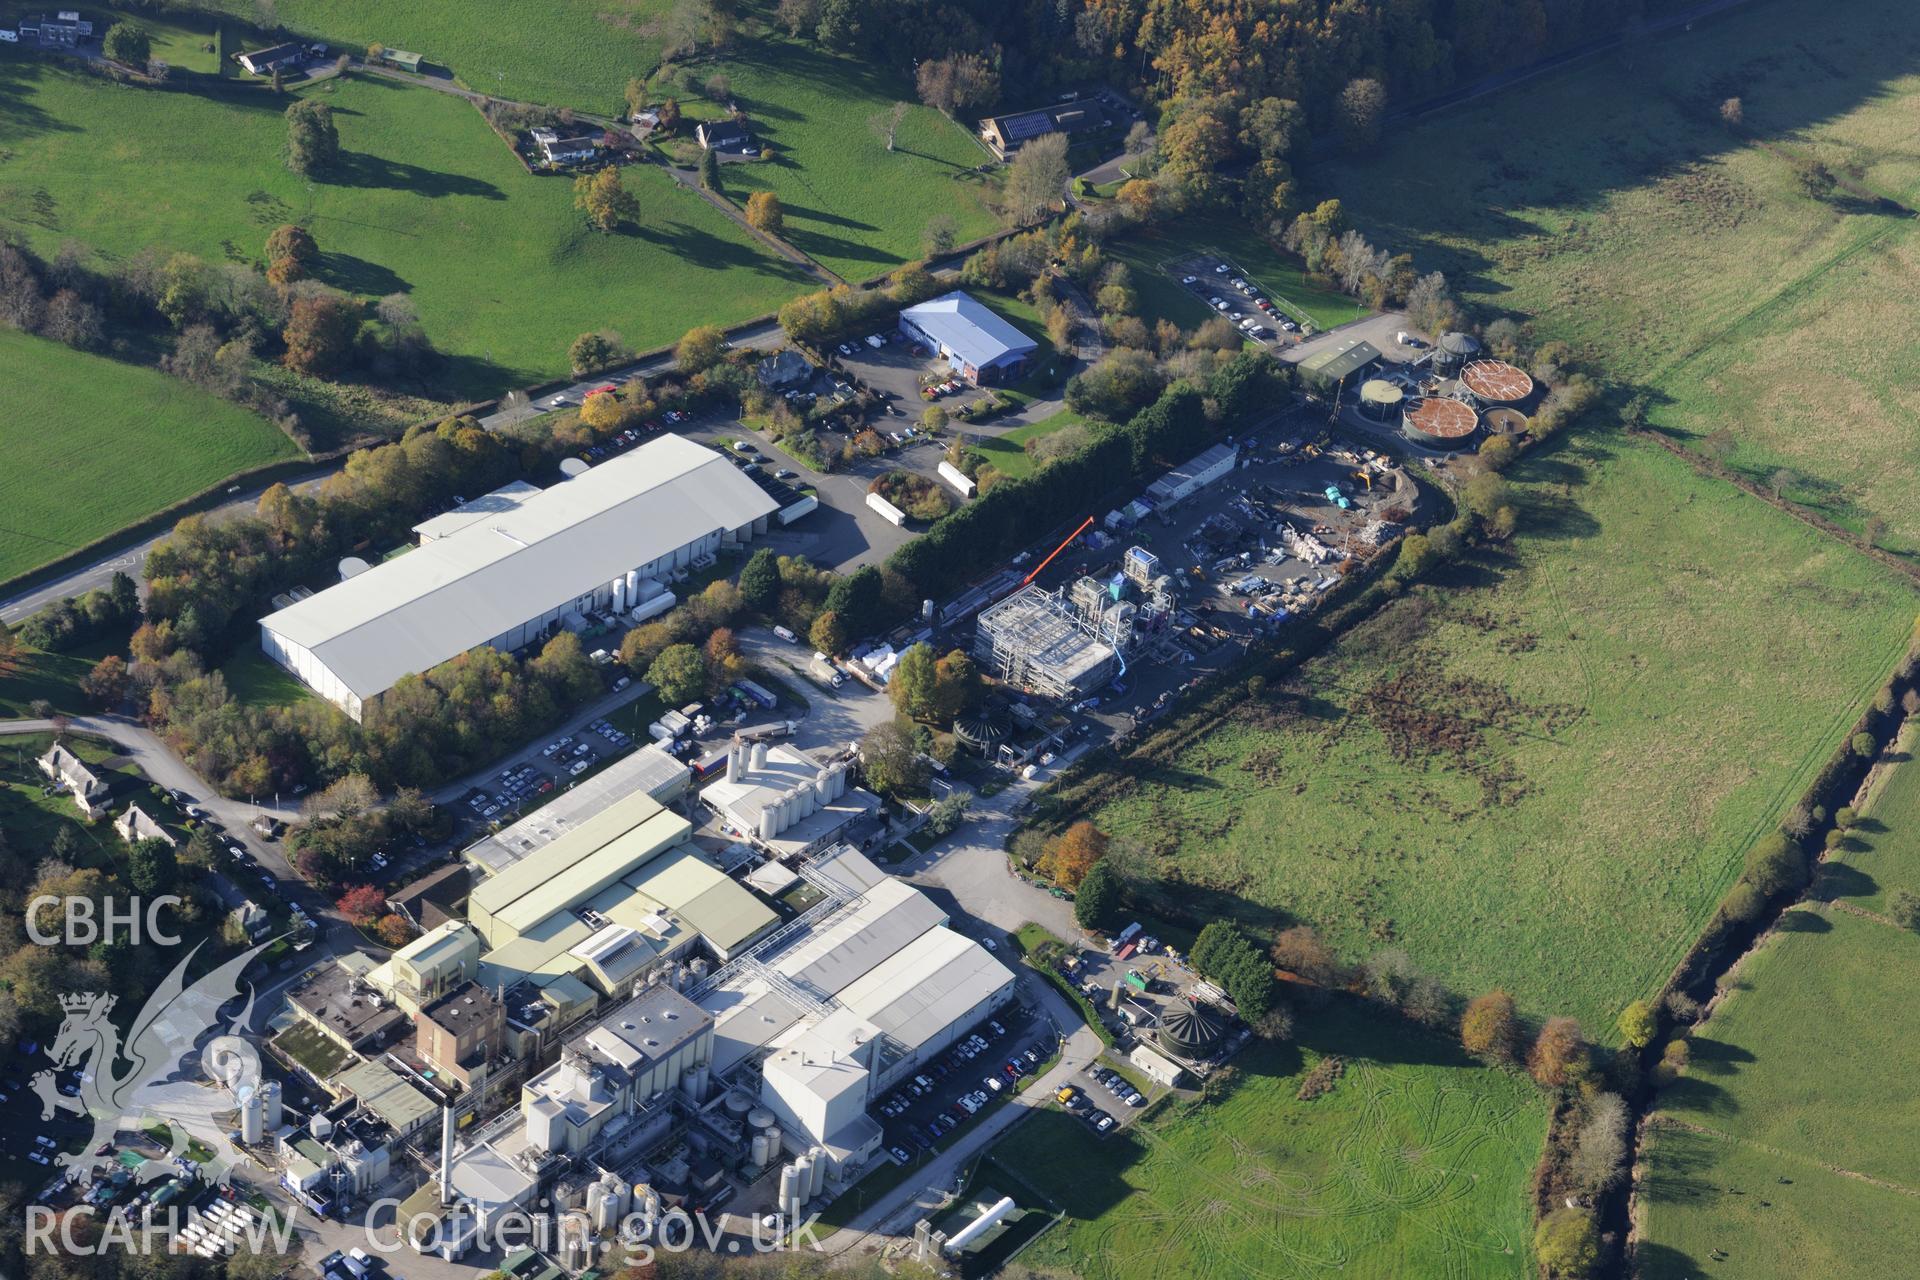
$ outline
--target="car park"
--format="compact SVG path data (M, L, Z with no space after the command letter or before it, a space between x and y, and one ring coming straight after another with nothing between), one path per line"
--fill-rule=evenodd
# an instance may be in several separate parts
M893 1145L888 1150L889 1154L898 1164L909 1164L912 1158L910 1153L898 1145Z
M1109 1113L1096 1109L1088 1113L1085 1117L1097 1132L1104 1134L1112 1130L1116 1123Z

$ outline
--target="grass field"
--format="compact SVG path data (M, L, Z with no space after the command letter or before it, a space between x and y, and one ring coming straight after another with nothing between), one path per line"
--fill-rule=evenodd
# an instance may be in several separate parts
M1920 894L1920 768L1910 762L1920 747L1920 723L1909 720L1894 755L1904 761L1877 774L1862 810L1864 816L1840 850L1830 857L1826 871L1828 882L1844 890L1848 900L1868 911L1885 914L1888 894L1903 888Z
M1456 569L1351 632L1287 686L1235 702L1222 717L1213 703L1145 740L1136 779L1114 781L1096 822L1162 855L1170 913L1192 918L1231 913L1269 930L1303 918L1355 957L1399 944L1463 993L1504 986L1531 1015L1572 1014L1603 1039L1624 1002L1655 990L1739 870L1746 848L1783 816L1896 661L1914 621L1916 594L1874 563L1650 447L1601 438L1530 459L1514 475L1523 533L1507 555Z
M1545 1129L1544 1105L1525 1080L1461 1060L1450 1047L1368 1019L1339 1004L1301 1019L1300 1045L1256 1046L1235 1060L1240 1077L1230 1096L1214 1104L1176 1102L1130 1131L1100 1140L1077 1118L1051 1108L1024 1121L995 1151L996 1158L1071 1215L1020 1257L1022 1267L1094 1280L1160 1280L1165 1277L1249 1276L1271 1280L1328 1275L1467 1278L1529 1275L1527 1181ZM1333 1091L1307 1103L1295 1100L1303 1075L1329 1052L1348 1060Z
M1920 1237L1920 1110L1907 1083L1920 1063L1920 1024L1909 996L1920 978L1920 935L1837 909L1801 908L1789 913L1773 937L1744 961L1734 990L1692 1037L1692 1067L1660 1097L1655 1143L1644 1158L1650 1171L1637 1210L1650 1244L1649 1277L1879 1277L1910 1269L1911 1241ZM1920 862L1920 835L1909 825L1902 830L1906 858Z
M51 653L23 646L11 670L0 675L0 719L31 718L33 702L42 700L51 703L57 712L71 716L94 710L82 695L77 683L100 659L113 652L124 654L127 648L127 637L124 632L111 637L101 636L66 653Z
M727 167L728 190L741 204L752 189L774 189L786 205L786 237L797 247L847 279L863 279L922 255L921 233L934 214L950 214L963 242L994 230L997 221L985 204L992 184L962 173L992 158L959 127L918 103L911 85L895 68L826 51L811 41L791 41L771 29L772 4L743 6L741 32L724 52L705 51L688 65L698 83L717 72L730 78L733 98L751 114L755 130L781 152L771 163ZM514 0L478 8L451 0L431 0L398 8L372 0L286 0L273 8L279 22L358 50L374 40L418 52L476 90L499 96L614 114L624 110L623 90L630 76L649 76L659 64L660 19L674 8L668 0L566 0L537 4ZM890 154L867 121L897 101L915 102ZM681 99L691 118L720 110L693 92L661 85L655 95ZM224 0L232 12L252 13L246 0Z
M1698 438L1728 432L1732 464L1763 480L1785 466L1788 492L1858 529L1873 515L1888 521L1890 546L1920 551L1920 422L1911 392L1920 376L1920 353L1911 339L1911 288L1920 254L1920 227L1847 194L1823 202L1802 193L1783 153L1813 154L1879 192L1920 200L1920 151L1913 128L1920 44L1901 0L1830 6L1814 0L1768 0L1556 76L1532 82L1398 135L1376 158L1313 175L1343 199L1351 219L1389 252L1411 252L1422 269L1442 268L1467 299L1532 318L1539 336L1565 339L1600 362L1610 376L1648 389L1655 425ZM1720 123L1720 103L1739 94L1747 123L1738 135Z
M743 45L715 67L729 76L737 99L751 117L755 130L778 149L772 160L724 167L726 192L742 206L753 189L768 189L779 195L785 214L785 240L848 280L865 279L923 255L922 233L934 215L949 215L962 243L993 232L999 224L988 203L997 195L996 179L967 172L992 157L955 124L925 106L913 105L897 133L892 153L868 123L897 100L914 101L911 87L873 64L835 56L810 43L770 37Z
M216 99L114 86L33 62L0 57L0 134L10 134L0 162L0 230L20 235L48 255L71 238L114 258L150 246L194 252L208 259L254 261L272 227L293 220L309 226L325 257L318 274L325 282L364 295L409 292L435 344L453 356L449 389L476 396L563 372L567 345L583 330L611 327L639 348L670 341L697 323L733 321L769 311L810 282L803 271L763 250L722 214L648 165L629 168L624 178L641 203L640 227L607 236L590 231L573 205L568 181L528 175L470 105L450 96L359 76L312 89L337 112L345 160L334 176L310 183L281 166L284 103L265 93Z
M283 668L269 659L255 646L245 646L220 668L231 695L243 703L262 706L289 706L314 698L312 691Z
M1031 474L1036 465L1024 449L1027 441L1049 435L1063 428L1083 424L1084 419L1070 411L1064 410L1044 420L1025 425L998 436L977 438L972 447L985 456L996 469L1009 477L1021 477ZM956 423L953 429L966 431L965 423Z
M7 388L7 410L0 418L0 580L31 570L171 504L187 498L240 471L301 455L291 440L265 419L159 372L86 353L10 330L0 330L0 385ZM13 166L0 162L0 184Z

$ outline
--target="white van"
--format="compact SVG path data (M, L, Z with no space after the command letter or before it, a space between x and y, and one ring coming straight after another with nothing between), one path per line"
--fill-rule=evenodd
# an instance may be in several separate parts
M776 625L772 629L774 635L785 642L792 643L797 643L797 636L789 629L780 625Z

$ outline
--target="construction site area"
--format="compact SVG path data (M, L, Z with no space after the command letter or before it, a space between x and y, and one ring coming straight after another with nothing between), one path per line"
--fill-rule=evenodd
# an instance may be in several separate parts
M1309 417L1298 416L1255 434L1217 446L1156 480L1138 497L1088 524L1036 573L1014 566L941 611L941 621L960 627L974 614L971 650L984 669L1014 689L1127 727L1150 717L1176 694L1264 633L1315 610L1326 594L1418 520L1419 488L1390 455L1361 445L1335 442Z

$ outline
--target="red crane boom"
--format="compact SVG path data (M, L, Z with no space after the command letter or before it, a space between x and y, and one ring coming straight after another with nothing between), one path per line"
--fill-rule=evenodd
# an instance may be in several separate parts
M1073 541L1093 523L1093 517L1089 516L1071 533L1022 581L1022 587L1031 583L1036 576Z

